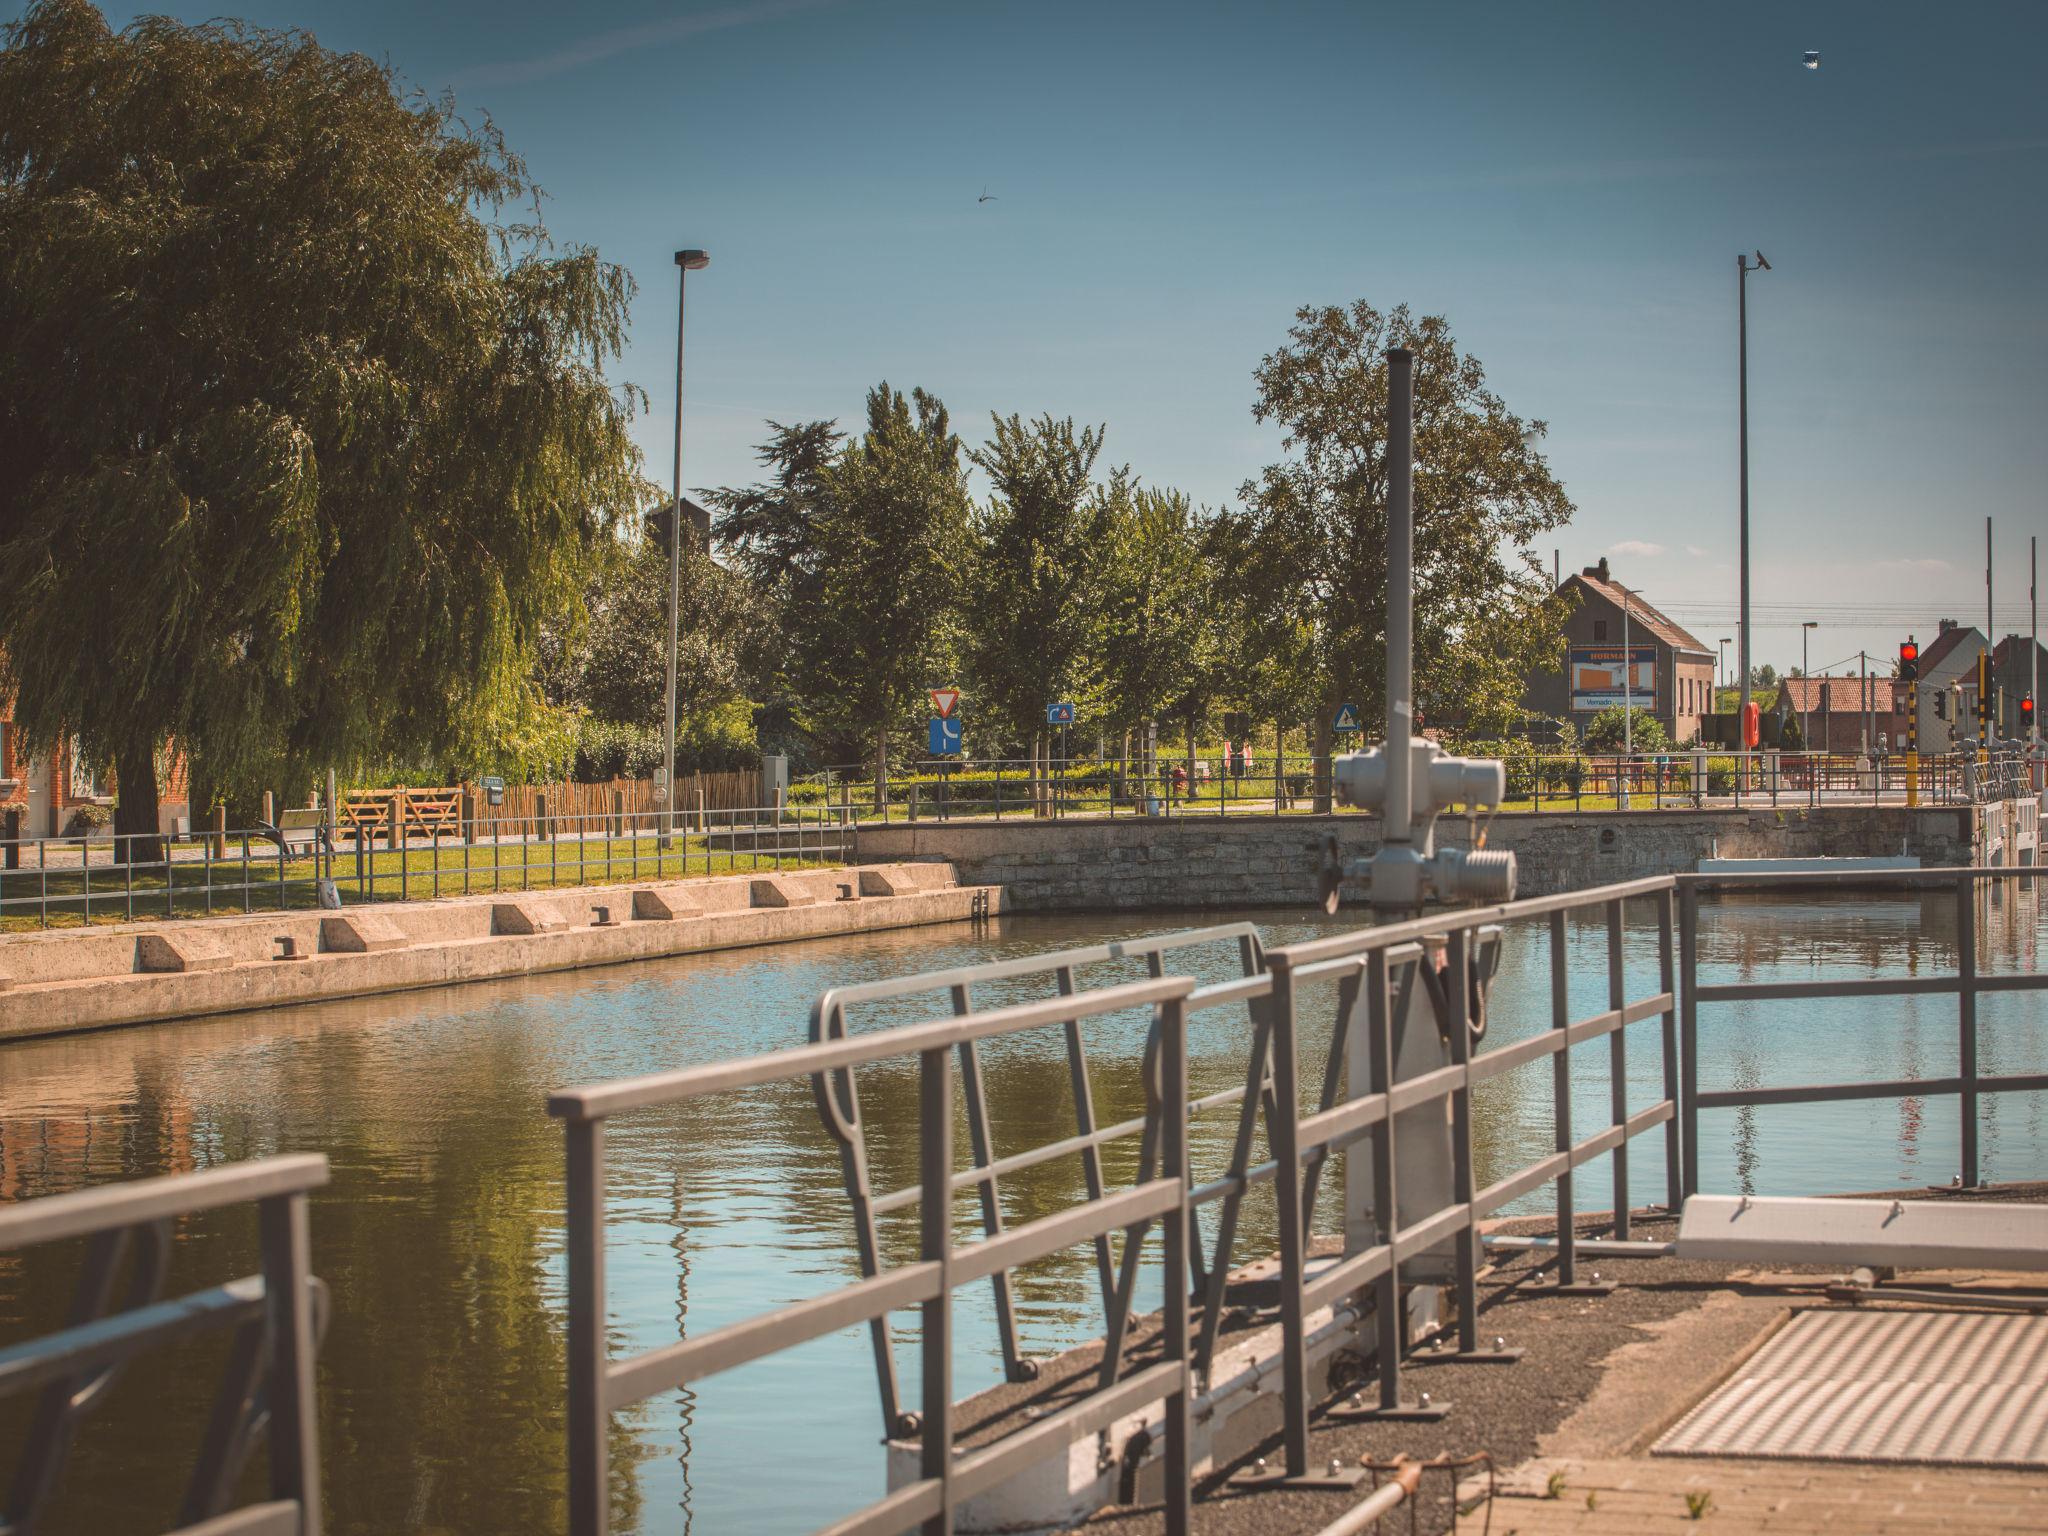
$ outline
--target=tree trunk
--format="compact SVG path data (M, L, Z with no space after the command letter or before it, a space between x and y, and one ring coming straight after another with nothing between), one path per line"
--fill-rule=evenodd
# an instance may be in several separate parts
M159 792L153 743L125 746L116 756L117 801L113 819L117 860L126 863L161 863L165 849L159 830Z
M876 812L886 814L888 757L887 746L888 732L886 726L877 730L876 737L874 791L874 804Z

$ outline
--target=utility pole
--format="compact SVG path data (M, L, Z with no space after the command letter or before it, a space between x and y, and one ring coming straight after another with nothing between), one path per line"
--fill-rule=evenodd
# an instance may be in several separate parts
M1755 269L1749 266L1746 255L1738 254L1739 435L1740 488L1739 538L1740 552L1740 588L1738 644L1739 689L1738 720L1746 720L1751 697L1751 647L1749 516L1749 465L1747 413L1746 282L1752 270L1771 270L1769 263L1758 250Z
M1871 718L1871 701L1867 651L1859 651L1861 678L1860 684L1863 719L1862 730L1863 751L1867 754L1873 749L1874 739Z
M708 256L703 250L677 250L674 258L678 271L678 335L676 355L676 396L673 443L673 473L667 655L666 664L663 807L658 847L667 848L675 825L676 788L675 753L681 547L684 536L681 485L682 476L684 351L684 302L687 272L708 266Z
M2037 537L2030 537L2030 587L2029 697L2035 702L2035 718L2030 730L2030 746L2037 756L2040 739L2038 719L2041 702L2039 690L2038 665L2039 644L2038 634L2037 567Z

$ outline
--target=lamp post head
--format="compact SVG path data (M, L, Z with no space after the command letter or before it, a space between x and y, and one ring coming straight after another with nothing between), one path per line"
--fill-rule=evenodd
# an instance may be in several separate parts
M686 249L675 252L675 264L686 270L700 270L708 266L709 260L708 252L696 249Z

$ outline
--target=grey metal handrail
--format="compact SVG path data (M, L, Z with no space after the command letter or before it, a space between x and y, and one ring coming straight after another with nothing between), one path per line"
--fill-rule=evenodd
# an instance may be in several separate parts
M320 1464L316 1428L314 1361L326 1309L325 1287L311 1274L306 1194L328 1182L326 1157L300 1153L42 1198L0 1208L0 1253L81 1237L89 1240L67 1326L0 1350L0 1396L41 1389L25 1450L0 1516L0 1528L15 1536L34 1536L59 1488L76 1431L130 1361L149 1350L201 1333L229 1330L233 1336L228 1361L177 1517L176 1531L232 1536L317 1536L321 1528ZM247 1202L258 1205L261 1272L172 1299L161 1298L175 1218ZM258 1437L268 1434L269 1499L229 1512L244 1465Z
M1973 1188L1981 1182L1978 1117L1981 1094L2048 1090L2048 1074L1984 1074L1978 1066L1977 997L1987 992L2048 990L2048 976L2040 973L1981 976L1976 965L1976 905L1980 886L1990 880L2033 881L2034 869L1977 867L1885 871L1886 884L1929 890L1948 888L1953 895L1957 930L1957 969L1952 975L1885 977L1848 981L1698 983L1699 893L1704 889L1823 891L1854 888L1869 878L1834 872L1679 875L1681 958L1686 983L1681 1011L1684 1094L1684 1195L1700 1192L1697 1119L1701 1110L1876 1098L1955 1096L1960 1101L1960 1187ZM1699 1007L1705 1003L1954 994L1958 1001L1958 1071L1946 1077L1871 1080L1719 1090L1699 1088Z
M569 1296L569 1499L571 1532L597 1536L608 1528L607 1417L619 1408L901 1307L921 1308L921 1478L832 1527L835 1533L898 1531L920 1523L927 1532L950 1533L955 1505L1001 1482L1072 1436L1090 1433L1151 1402L1165 1399L1168 1530L1184 1536L1191 1495L1188 1458L1188 1303L1184 1287L1167 1285L1164 1358L991 1445L957 1456L953 1447L952 1289L1117 1229L1157 1220L1163 1225L1167 1274L1178 1274L1187 1264L1189 1214L1186 1202L1186 1003L1194 985L1188 978L1158 978L748 1058L552 1095L548 1111L566 1124ZM611 1114L844 1069L910 1054L919 1057L920 1188L949 1191L947 1198L920 1201L920 1260L765 1315L621 1361L607 1358L604 1295L604 1125ZM961 1248L951 1235L952 1055L958 1047L983 1039L1134 1008L1154 1008L1159 1049L1147 1078L1148 1116L1160 1125L1158 1174L1132 1187Z
M548 1103L567 1137L571 1531L593 1536L607 1528L606 1416L631 1403L861 1321L871 1326L896 1307L920 1307L921 1416L891 1415L891 1432L920 1437L921 1478L831 1528L835 1531L951 1530L952 1507L1072 1440L1164 1399L1166 1529L1184 1533L1192 1496L1186 1434L1196 1366L1232 1252L1225 1233L1207 1267L1195 1256L1195 1210L1271 1180L1280 1212L1282 1428L1290 1474L1307 1473L1309 1315L1365 1288L1374 1291L1382 1403L1398 1404L1403 1346L1398 1295L1403 1264L1449 1239L1455 1248L1461 1354L1475 1355L1480 1221L1549 1181L1570 1231L1572 1169L1613 1152L1617 1233L1626 1236L1630 1193L1626 1143L1662 1125L1675 1137L1678 1109L1671 910L1674 886L1669 877L1369 929L1266 953L1266 970L1200 989L1188 977L1157 977L976 1012L860 1035L835 1035L829 1023L848 1000L972 986L972 969L842 991L820 1000L821 1039L789 1051L555 1094ZM892 1202L920 1207L919 1261L891 1268L864 1265L863 1278L828 1294L627 1359L609 1360L605 1338L603 1128L610 1115L809 1076L831 1127L852 1069L913 1053L920 1059L918 1185ZM1142 1138L1134 1186L1111 1194L1092 1181L1077 1206L1013 1229L985 1223L981 1241L956 1248L950 1234L953 1195L989 1189L1003 1165L982 1156L967 1174L952 1166L952 1064L984 1039L1095 1018L1138 1006L1152 1009L1143 1121L1109 1130ZM1128 1319L1129 1279L1155 1222L1164 1228L1166 1275L1195 1274L1204 1316L1198 1333L1188 1286L1167 1282L1163 1361L1125 1375L1115 1312L1095 1391L1022 1431L966 1454L953 1454L950 1362L952 1289L1123 1229L1126 1269L1109 1294ZM1598 909L1607 917L1610 961L1608 1006L1574 1021L1557 986L1553 1028L1533 1040L1474 1056L1469 1041L1482 1001L1472 994L1467 959L1480 931L1503 919L1551 915L1554 944L1573 909ZM1372 1144L1377 1211L1393 1212L1395 1115L1429 1103L1449 1106L1456 1190L1450 1203L1402 1226L1390 1217L1377 1242L1311 1273L1306 1250L1318 1179L1331 1154L1364 1139ZM1574 1143L1564 1121L1555 1152L1483 1189L1475 1188L1470 1097L1477 1084L1549 1057L1561 1097L1571 1047L1607 1038L1616 1087L1610 1124ZM1203 1101L1240 1103L1240 1130L1225 1177L1195 1188L1188 1171L1187 1027L1198 1011L1252 1005L1247 1084ZM1392 1079L1393 994L1401 969L1413 966L1453 1044L1451 1065L1398 1083ZM1296 1051L1300 985L1319 976L1338 982L1338 1029L1320 1108L1300 1111ZM1665 1098L1628 1114L1622 1031L1651 1016L1664 1018ZM1659 909L1660 988L1627 998L1620 961L1625 903L1652 898ZM1340 1097L1345 1038L1353 1026L1365 1029L1372 1079ZM1062 1139L1048 1155L1087 1155L1105 1138L1100 1130ZM1260 1101L1268 1109L1268 1162L1250 1163ZM1174 943L1122 947L1158 969ZM858 1134L841 1143L843 1156L865 1157ZM1676 1202L1676 1148L1668 1139L1671 1199ZM1430 945L1440 938L1449 962L1437 972ZM1013 977L1031 968L1004 961Z

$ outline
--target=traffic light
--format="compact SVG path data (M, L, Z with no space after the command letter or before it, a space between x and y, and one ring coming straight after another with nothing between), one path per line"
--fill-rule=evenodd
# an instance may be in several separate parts
M1979 654L1977 670L1977 696L1976 713L1980 726L1987 725L1991 718L1991 676L1990 657L1988 652Z
M1934 693L1935 714L1937 719L1946 721L1948 717L1948 689L1940 688Z
M2031 693L2024 695L2020 703L2020 729L2022 737L2030 737L2035 717L2034 713L2035 705Z
M1900 680L1911 682L1918 679L1918 645L1910 638L1899 646L1898 657L1898 676Z

